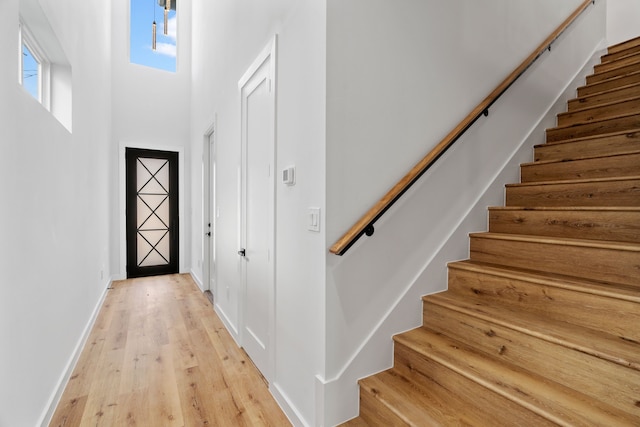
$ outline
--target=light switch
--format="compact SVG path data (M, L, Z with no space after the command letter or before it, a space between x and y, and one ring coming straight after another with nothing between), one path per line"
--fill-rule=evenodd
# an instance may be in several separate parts
M295 166L291 166L282 170L282 182L287 185L291 186L295 185Z
M320 232L320 208L308 208L308 230L316 232Z

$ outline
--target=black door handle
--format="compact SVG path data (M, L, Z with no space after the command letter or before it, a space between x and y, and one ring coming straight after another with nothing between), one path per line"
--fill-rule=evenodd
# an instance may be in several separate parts
M211 232L207 232L207 233L204 234L208 236L210 237L211 236Z
M238 255L242 256L243 257L247 256L246 255L246 252L244 248L243 248L238 251Z

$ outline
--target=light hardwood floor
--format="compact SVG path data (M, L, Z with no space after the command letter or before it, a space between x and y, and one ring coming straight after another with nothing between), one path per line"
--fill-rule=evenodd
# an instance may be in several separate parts
M263 378L242 349L237 346L213 310L209 301L199 290L189 275L169 275L115 282L110 290L52 420L51 426L290 426L289 422L269 392Z

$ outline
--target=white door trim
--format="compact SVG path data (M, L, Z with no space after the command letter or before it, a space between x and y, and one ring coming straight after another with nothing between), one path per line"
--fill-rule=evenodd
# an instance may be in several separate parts
M239 218L240 230L239 240L241 245L246 245L246 220L245 211L246 201L241 199L246 193L247 176L246 165L246 150L245 109L244 94L248 84L254 75L266 61L270 61L269 78L269 88L271 95L271 130L269 140L269 159L270 167L269 184L268 221L269 227L267 241L270 258L269 270L267 280L269 291L269 295L267 303L268 313L268 333L269 341L266 345L268 357L267 366L262 373L267 381L271 383L274 377L275 371L275 281L276 274L275 265L276 260L275 243L275 218L276 214L275 205L276 188L275 184L276 168L276 80L277 35L268 43L241 78L238 84L241 106L241 155L240 178L241 186L239 194L240 202ZM245 338L245 319L246 285L245 268L243 268L242 284L239 301L238 319L239 343L244 346Z
M216 185L215 167L216 157L216 117L209 128L204 132L203 139L203 198L202 249L203 261L202 259L203 290L207 290L211 291L215 299L217 296L217 269L211 269L213 263L215 266L216 244L216 240L217 236L216 231L216 196L217 192ZM205 234L211 232L211 238ZM214 286L210 286L213 280ZM210 228L207 224L211 224Z

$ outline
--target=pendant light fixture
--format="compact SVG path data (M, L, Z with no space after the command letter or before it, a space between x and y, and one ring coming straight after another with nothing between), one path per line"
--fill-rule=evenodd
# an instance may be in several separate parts
M154 15L154 19L152 25L152 50L155 51L156 49L156 27L155 12L156 7L155 4L155 0L152 0ZM165 15L166 17L166 13L165 11Z
M168 35L168 15L171 8L171 0L166 0L165 2L164 15L164 35Z

